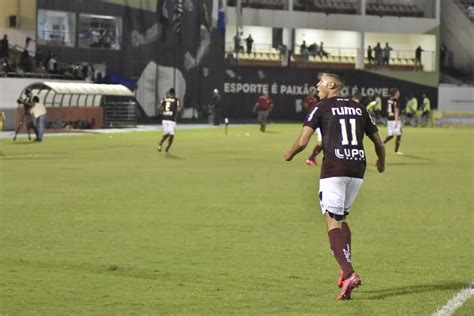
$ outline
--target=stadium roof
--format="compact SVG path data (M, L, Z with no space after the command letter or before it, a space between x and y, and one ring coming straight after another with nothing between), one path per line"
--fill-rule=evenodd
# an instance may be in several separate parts
M117 84L103 84L85 83L63 82L37 82L31 84L27 87L25 89L51 90L58 94L81 95L96 95L119 96L134 96L133 92L123 85Z

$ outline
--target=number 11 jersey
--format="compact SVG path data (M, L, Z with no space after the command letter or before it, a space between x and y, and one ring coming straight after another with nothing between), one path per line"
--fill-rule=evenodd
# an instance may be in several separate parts
M354 101L349 98L337 96L318 102L315 107L307 116L304 125L314 129L320 128L322 134L324 155L320 178L341 177L346 177L363 178L366 167L366 157L363 142L364 134L371 135L379 131L365 107Z

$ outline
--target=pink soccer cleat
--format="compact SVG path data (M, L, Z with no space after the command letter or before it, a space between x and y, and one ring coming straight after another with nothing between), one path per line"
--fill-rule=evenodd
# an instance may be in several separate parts
M361 280L358 275L356 275L354 271L349 278L343 281L342 291L341 292L337 298L337 300L348 300L351 298L351 294L353 290L354 289L361 285Z
M306 159L306 164L310 166L314 166L318 164L317 163L315 160L308 159L307 161Z
M342 270L340 272L340 276L337 282L337 286L340 288L342 288L344 280L343 277L344 274Z

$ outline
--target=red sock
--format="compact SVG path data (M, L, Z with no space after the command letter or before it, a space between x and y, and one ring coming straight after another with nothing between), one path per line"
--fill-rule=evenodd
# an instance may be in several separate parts
M330 244L331 249L344 274L343 277L345 279L349 278L354 271L351 263L350 252L350 246L347 242L347 236L343 233L343 229L336 228L329 231L328 233Z

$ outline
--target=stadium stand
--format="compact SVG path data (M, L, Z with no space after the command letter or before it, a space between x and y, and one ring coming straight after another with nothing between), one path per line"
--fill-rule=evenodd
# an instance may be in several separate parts
M366 14L370 15L387 16L394 16L423 17L424 15L424 11L418 9L415 1L413 0L367 0Z
M462 10L468 17L473 23L474 21L474 0L455 0L455 2L459 5Z
M294 11L301 11L322 12L328 14L336 14L334 13L343 14L356 14L358 6L358 1L352 0L339 1L333 0L294 0Z

